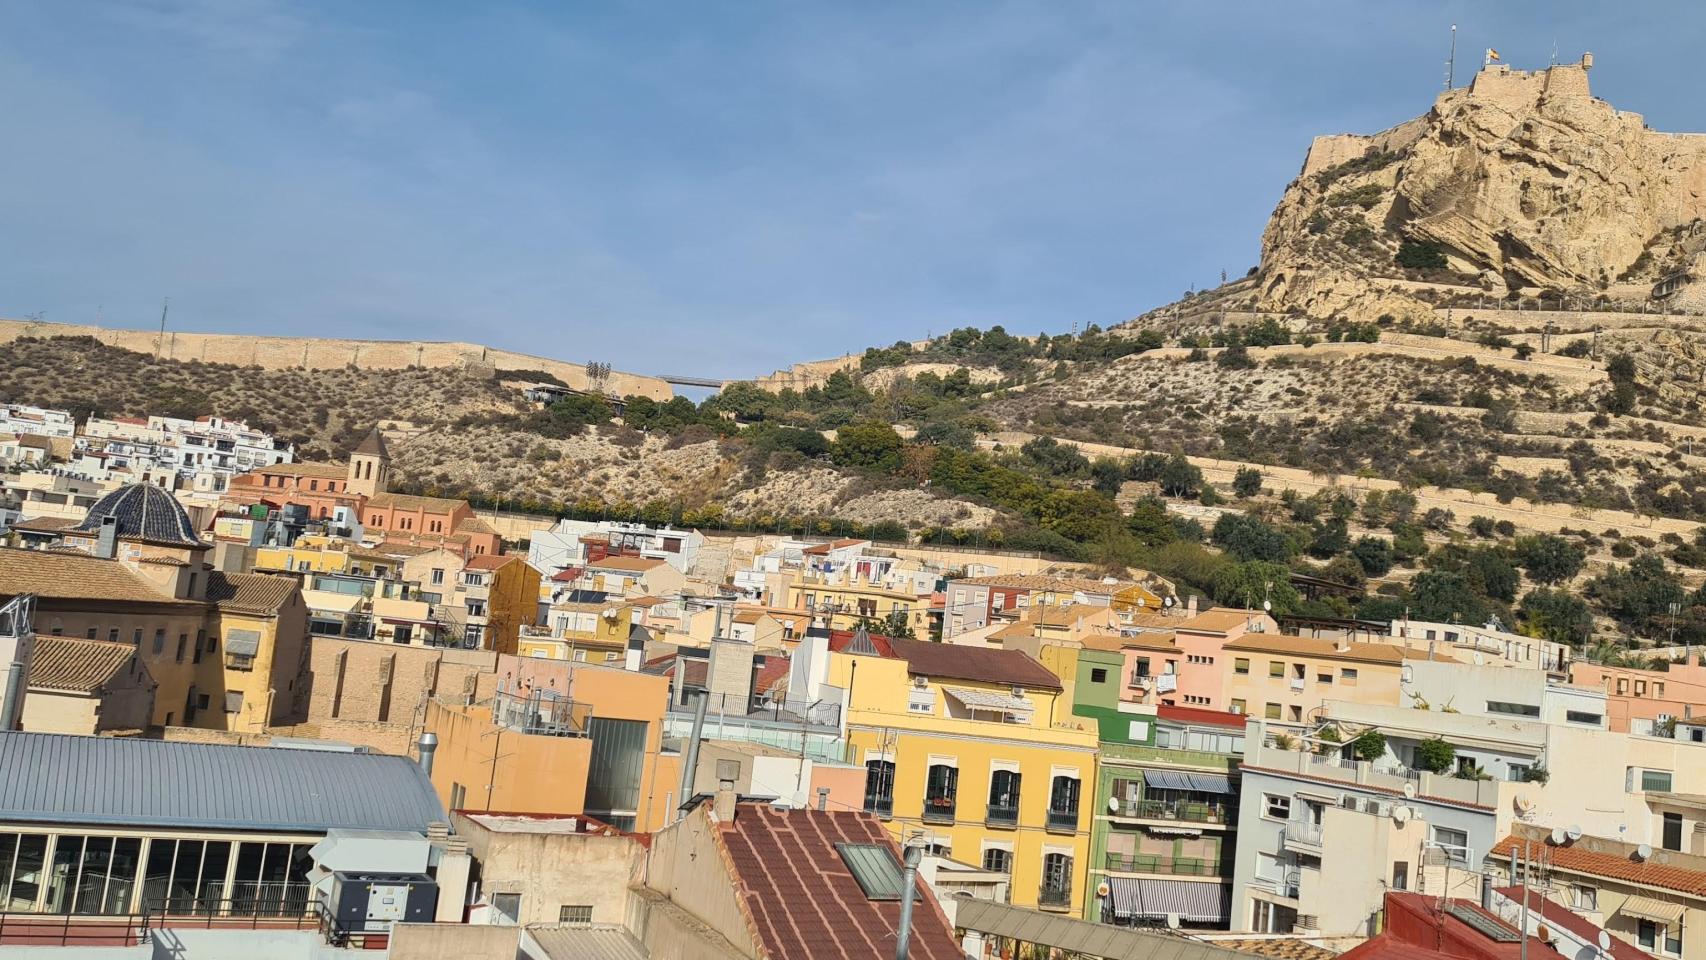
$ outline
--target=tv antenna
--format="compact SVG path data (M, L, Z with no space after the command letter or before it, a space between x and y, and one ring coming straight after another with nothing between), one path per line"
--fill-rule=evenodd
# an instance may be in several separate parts
M169 297L165 297L163 301L161 318L159 339L157 341L157 355L163 355L165 344L165 338L167 318L169 307Z
M1451 26L1450 52L1448 57L1447 66L1447 72L1445 86L1447 90L1453 89L1454 83L1455 43L1457 30L1457 26L1454 22Z

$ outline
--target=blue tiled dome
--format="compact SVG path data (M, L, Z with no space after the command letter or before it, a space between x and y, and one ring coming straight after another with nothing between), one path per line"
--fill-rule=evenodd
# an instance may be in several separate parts
M119 539L140 540L164 545L203 546L185 510L169 492L147 483L138 482L126 485L104 496L91 506L86 517L75 529L79 531L98 533L106 516L117 517L116 534Z

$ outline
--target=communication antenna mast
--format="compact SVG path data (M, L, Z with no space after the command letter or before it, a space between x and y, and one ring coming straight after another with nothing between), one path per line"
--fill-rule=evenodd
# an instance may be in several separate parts
M157 342L157 355L163 355L165 343L165 336L167 317L169 306L169 296L163 299L160 331L159 338Z
M1454 85L1455 43L1457 30L1457 26L1454 22L1451 26L1450 52L1448 57L1447 66L1447 73L1445 86L1447 90L1453 89Z

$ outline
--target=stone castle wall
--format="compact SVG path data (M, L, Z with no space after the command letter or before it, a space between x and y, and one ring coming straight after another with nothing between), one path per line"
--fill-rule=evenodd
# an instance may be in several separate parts
M177 360L257 366L269 369L334 369L351 366L363 369L399 369L411 366L540 370L554 375L574 389L595 389L583 365L462 342L351 340L167 331L163 344L157 331L110 329L92 325L0 320L0 343L26 336L37 337L89 336L111 346ZM642 395L663 401L674 395L671 386L659 378L614 371L603 385L604 391L621 396Z

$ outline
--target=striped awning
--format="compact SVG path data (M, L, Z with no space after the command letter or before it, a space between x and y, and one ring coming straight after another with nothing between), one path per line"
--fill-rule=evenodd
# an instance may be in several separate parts
M1143 775L1146 786L1153 789L1193 790L1191 775L1182 772L1161 770L1144 769Z
M1233 793L1230 778L1223 774L1188 773L1179 771L1153 770L1145 769L1143 773L1145 783L1149 788L1191 791L1204 793L1227 794Z
M1196 922L1225 922L1230 916L1230 889L1223 884L1174 880L1146 880L1111 877L1107 879L1110 889L1109 896L1114 915L1127 918L1164 918L1175 913L1181 920Z
M1631 896L1623 902L1618 909L1618 913L1669 925L1677 923L1682 917L1684 910L1683 906L1641 896Z

